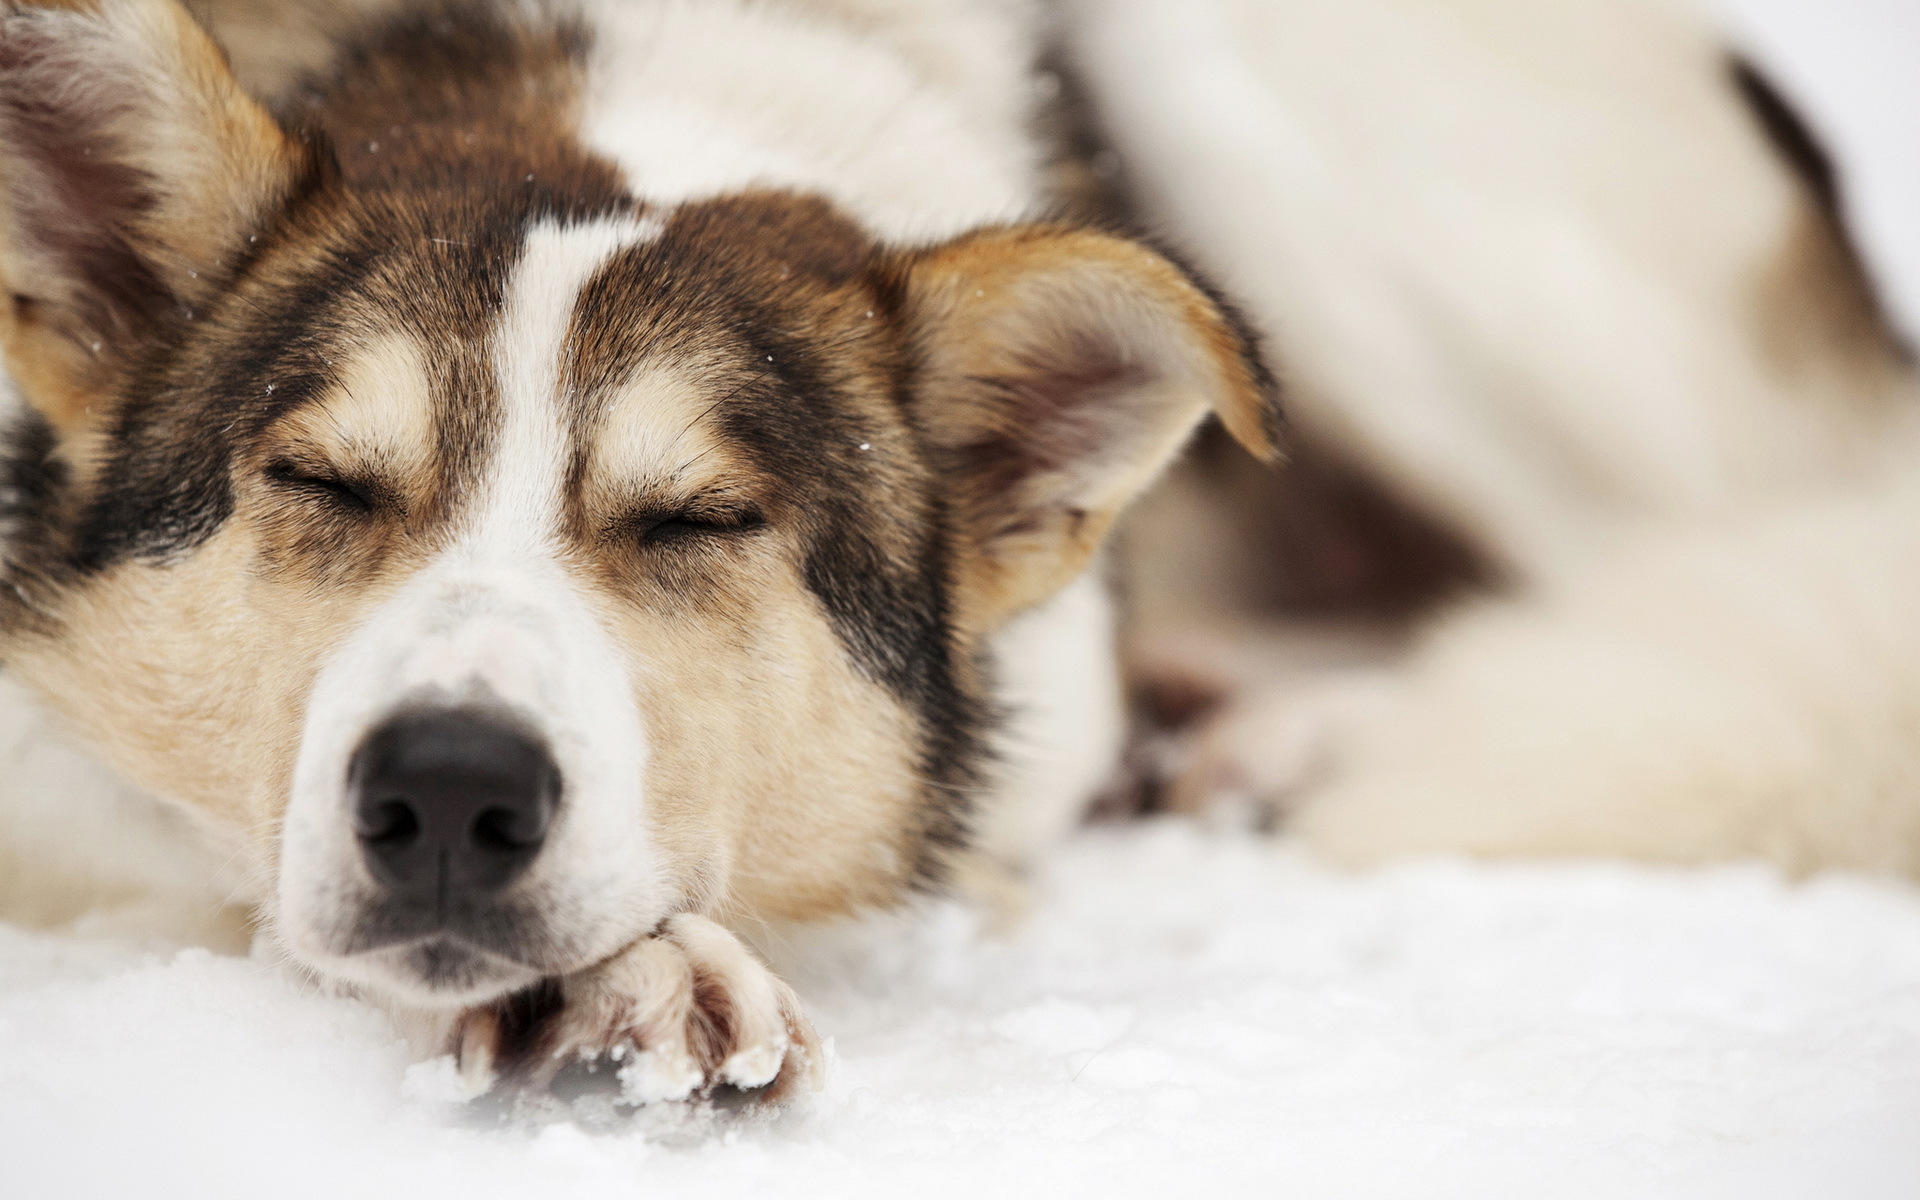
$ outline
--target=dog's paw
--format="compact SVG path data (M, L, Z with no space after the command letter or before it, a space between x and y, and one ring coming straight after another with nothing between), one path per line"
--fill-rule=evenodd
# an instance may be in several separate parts
M1192 814L1224 826L1268 829L1286 818L1312 790L1334 776L1352 739L1391 708L1399 689L1391 671L1352 670L1251 689L1228 699L1180 741L1174 753L1162 805L1168 811Z
M626 1103L639 1104L688 1100L727 1086L771 1100L820 1086L823 1062L818 1042L791 989L757 960L730 932L703 917L685 914L668 919L657 932L596 967L495 1004L467 1011L454 1023L449 1046L469 1091L475 1095L499 1084L544 1090L569 1067L612 1068Z

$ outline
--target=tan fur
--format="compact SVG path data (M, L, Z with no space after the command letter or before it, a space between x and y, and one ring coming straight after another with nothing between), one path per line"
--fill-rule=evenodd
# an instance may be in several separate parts
M304 166L304 153L235 82L219 49L179 5L167 0L102 0L91 4L57 5L98 23L87 44L92 53L124 56L116 70L135 81L136 101L102 100L95 105L93 135L101 144L124 148L132 167L154 183L150 199L122 234L184 304L198 304L244 248L243 237L285 193L292 178ZM99 415L89 398L103 388L100 364L114 360L118 347L101 344L113 331L81 328L68 311L74 281L48 277L53 270L42 257L21 254L20 220L16 213L6 222L14 234L0 258L0 276L14 296L7 348L10 364L26 395L60 428L74 428Z
M626 650L654 743L652 811L684 896L701 908L768 919L813 918L891 902L914 872L920 785L910 748L917 734L894 700L852 667L798 573L798 547L777 533L724 551L726 572L636 560L617 521L638 497L673 507L681 496L731 494L777 503L776 485L727 452L715 403L733 385L689 344L677 352L690 366L641 373L600 414L571 519L575 571ZM429 348L386 336L341 365L342 384L276 424L240 468L237 510L211 544L176 566L122 565L63 610L58 638L29 644L14 657L21 675L46 690L119 770L231 827L253 831L256 863L268 867L306 692L327 651L445 540L449 485L433 468ZM1254 413L1262 395L1211 304L1160 259L1107 236L1061 232L997 235L919 256L910 271L915 317L929 338L951 338L952 354L924 384L956 395L935 417L960 442L994 419L961 400L974 377L1013 378L1035 366L1001 346L1015 323L1073 346L1076 311L1118 294L1117 311L1098 336L1140 340L1142 370L1180 372L1162 385L1177 391L1111 471L1023 501L1030 509L1059 509L1028 529L991 530L971 563L963 627L982 638L1080 573L1112 520L1211 406L1270 447ZM285 462L311 473L377 478L392 509L353 529L271 483L264 472ZM865 321L857 294L819 301L823 325ZM876 379L868 398L876 431L897 422ZM976 293L1019 298L1019 306L971 312Z
M848 665L796 570L797 547L771 539L742 550L711 583L719 591L690 606L679 591L588 542L580 547L581 576L596 588L601 612L628 650L639 702L654 740L652 810L690 898L715 911L799 920L885 904L899 892L912 869L917 785L906 749L916 736L890 699ZM712 431L715 385L694 375L656 370L633 381L603 417L582 495L583 528L592 540L636 493L666 483L687 495L762 491L775 482L756 478Z
M910 875L917 784L901 750L913 738L890 699L848 665L781 545L767 546L729 572L729 592L691 610L664 592L651 602L610 576L605 554L584 545L579 577L597 590L604 617L629 649L640 702L655 736L653 811L690 901L761 918L805 918L887 903ZM338 574L339 561L315 562L297 546L315 518L257 481L216 541L177 566L128 565L89 589L65 610L58 640L22 644L10 659L16 671L50 695L117 769L230 829L250 831L256 864L269 865L305 698L321 659L347 628L397 586L428 550L395 530L391 553L344 585L310 586L316 573ZM334 400L299 412L260 458L331 450L338 467L372 454L394 467L421 460L427 431L406 382L419 351L387 341L358 362ZM624 496L606 477L645 478L662 467L616 437L602 444L592 496ZM711 402L642 385L626 407L644 409L646 428L670 427ZM724 459L702 463L708 481L728 479ZM382 405L357 399L378 381ZM704 444L697 431L675 451ZM361 537L351 552L374 554Z
M243 477L235 518L200 552L174 565L124 564L62 606L55 637L28 637L10 646L9 667L48 696L118 771L207 818L216 827L244 833L253 867L269 868L308 689L322 659L349 626L379 602L418 563L424 551L389 529L385 549L356 541L355 554L372 562L350 588L315 586L315 579L340 572L333 539L315 543L308 503L271 487L259 473L266 462L292 458L344 467L366 460L405 470L423 463L428 435L419 351L400 339L377 343L346 372L344 386L278 427ZM432 477L418 470L389 476L421 486ZM432 498L416 492L412 502L424 510Z
M355 23L403 9L408 0L305 0L291 5L279 0L196 0L191 11L209 28L217 31L221 45L228 52L236 78L252 95L279 97L301 78L325 70L337 49L339 35Z
M1157 477L1203 415L1213 411L1246 449L1265 459L1278 452L1265 420L1266 392L1250 370L1244 340L1187 278L1158 256L1122 239L1080 231L1019 230L964 238L915 258L908 267L914 319L923 326L929 385L954 397L931 417L934 443L958 456L999 439L1033 437L1031 407L1103 405L1117 411L1102 419L1122 426L1130 452L1085 470L1071 447L1022 450L1041 456L1042 468L1017 481L993 469L961 475L959 501L980 536L963 604L966 624L985 631L1048 597L1083 570L1120 511ZM1152 393L1144 419L1124 411L1128 392Z
M1844 419L1862 426L1859 436L1867 445L1883 438L1886 428L1899 425L1902 413L1916 399L1912 363L1892 333L1861 262L1829 215L1804 200L1796 217L1786 223L1778 251L1764 259L1753 288L1751 305L1755 346L1788 385L1802 390L1812 404L1829 405Z

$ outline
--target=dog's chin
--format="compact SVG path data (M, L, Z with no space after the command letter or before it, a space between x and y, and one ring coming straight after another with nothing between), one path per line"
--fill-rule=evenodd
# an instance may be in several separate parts
M447 935L438 935L331 960L318 968L321 974L347 984L364 995L402 1007L421 1010L458 1010L484 1004L531 986L548 973Z

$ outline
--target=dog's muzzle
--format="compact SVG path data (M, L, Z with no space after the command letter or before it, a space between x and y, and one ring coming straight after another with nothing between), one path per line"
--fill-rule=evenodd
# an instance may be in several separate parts
M295 959L327 977L425 1009L476 1004L602 959L658 923L673 899L653 848L646 799L647 741L625 659L567 577L532 560L509 567L477 565L449 551L450 560L428 568L370 616L336 652L315 681L281 835L275 930Z

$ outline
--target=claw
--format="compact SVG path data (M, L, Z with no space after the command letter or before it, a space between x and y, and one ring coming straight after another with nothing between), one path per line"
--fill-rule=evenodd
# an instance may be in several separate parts
M770 1085L778 1076L788 1051L788 1041L784 1036L772 1043L740 1050L726 1059L720 1070L721 1079L732 1085L747 1091Z
M623 1099L634 1105L682 1101L693 1095L704 1082L702 1073L689 1057L662 1054L652 1051L642 1051L617 1071Z
M496 1014L491 1009L478 1009L466 1015L462 1020L456 1052L456 1060L463 1089L468 1097L477 1097L491 1090L496 1078L496 1050L499 1040L499 1022Z

